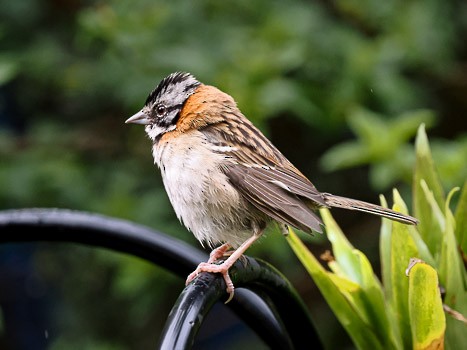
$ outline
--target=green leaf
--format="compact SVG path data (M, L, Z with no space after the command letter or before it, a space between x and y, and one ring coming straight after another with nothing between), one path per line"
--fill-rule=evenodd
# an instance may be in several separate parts
M453 195L458 189L453 189L449 194L448 199L445 205L445 212L446 218L444 230L444 235L442 236L441 247L441 253L439 270L440 272L440 282L447 288L445 303L454 308L456 308L456 302L459 298L454 295L449 295L453 293L453 292L463 290L463 277L462 273L464 269L457 250L457 245L454 232L454 225L455 227L454 217L449 207L449 202Z
M332 244L334 256L342 272L342 275L360 285L362 285L363 277L360 268L360 262L358 257L354 253L354 248L347 239L340 228L332 217L329 210L325 209L320 210L320 211L326 230L327 237Z
M439 262L439 256L441 249L441 243L443 239L443 231L445 230L446 222L443 211L436 201L434 194L428 187L424 179L420 179L420 186L422 190L425 197L425 200L429 207L430 215L423 218L424 223L430 225L430 231L428 235L425 235L424 240L429 248L433 254L437 262ZM435 265L438 266L438 263Z
M444 192L435 167L427 137L424 123L418 129L415 147L416 147L416 165L414 179L415 184L419 184L421 179L424 179L428 186L434 193L435 198L439 205L442 205L444 197Z
M409 313L413 343L413 349L442 349L444 345L444 335L446 328L446 322L438 282L438 277L435 269L429 265L424 263L417 263L410 269L409 278Z
M455 214L455 218L456 226L455 231L456 235L456 239L460 247L461 251L461 255L466 263L467 259L467 179L464 183Z
M407 226L409 234L410 234L416 246L419 253L419 257L426 262L435 266L435 260L429 250L425 242L420 235L418 231L416 226L411 225ZM407 207L405 203L396 188L393 191L394 202L397 207L401 208L401 212L405 214L409 214Z
M442 207L444 203L444 192L437 174L432 157L424 125L422 124L419 128L416 140L416 162L413 180L414 212L415 216L420 220L419 227L419 231L422 238L426 242L431 253L435 256L436 250L436 240L433 239L433 230L439 230L439 224L434 222L433 213L433 206L427 198L426 193L422 186L422 180L424 180L427 186L432 192L434 201L437 203L438 207Z
M441 285L446 289L446 293L444 301L449 307L466 316L467 312L467 298L465 274L465 269L458 252L454 229L455 224L454 217L449 207L450 201L453 195L458 189L453 189L449 194L445 206L445 212L446 222L441 248L441 253L439 269L439 277ZM448 317L448 325L446 333L446 342L454 348L458 344L461 339L467 340L466 326L457 320Z
M386 297L388 298L392 295L391 274L391 254L390 256L391 248L392 226L392 221L383 217L380 232L380 240L379 244L380 250L380 254L382 279L384 287ZM385 197L381 194L380 199L381 205L384 207L388 207Z
M410 327L408 304L408 280L405 276L405 271L409 262L411 257L418 257L418 251L415 243L409 232L408 226L394 221L391 239L391 260L390 283L392 287L392 293L389 300L394 318L394 323L397 328L396 332L399 334L402 342L402 348L407 349L412 348L412 339ZM398 207L394 205L394 209L400 211Z
M359 288L352 296L352 300L356 306L356 310L380 340L382 344L388 346L392 343L387 331L389 324L385 310L386 309L382 287L380 282L375 275L370 263L364 254L354 248L347 239L333 218L328 209L321 209L320 213L326 228L327 235L332 244L335 261L332 265L334 266L334 271L339 271L340 275L358 284Z
M356 346L360 349L384 349L386 348L369 328L369 325L360 317L359 313L355 308L354 298L351 295L361 288L355 283L342 277L327 272L313 255L309 251L293 231L289 228L289 234L287 237L287 241L299 259L311 276L336 316L346 330Z

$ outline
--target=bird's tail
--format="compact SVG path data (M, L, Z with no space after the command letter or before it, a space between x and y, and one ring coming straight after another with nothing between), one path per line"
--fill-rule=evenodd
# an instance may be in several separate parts
M377 205L358 200L348 198L334 195L327 193L322 193L326 204L331 207L341 208L351 210L355 210L376 215L384 217L393 220L406 224L416 225L419 221L417 219L411 216L403 214L387 208Z

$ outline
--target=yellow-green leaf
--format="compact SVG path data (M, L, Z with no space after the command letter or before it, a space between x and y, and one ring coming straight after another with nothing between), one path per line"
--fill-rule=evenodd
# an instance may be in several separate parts
M346 330L356 346L360 349L387 349L369 328L367 323L363 320L355 309L355 305L347 299L345 295L351 291L352 287L356 287L355 283L348 280L345 284L342 279L337 277L330 277L331 273L327 272L314 256L310 252L293 231L289 228L289 234L287 237L287 241L318 287L335 315Z
M411 257L418 257L419 255L415 243L410 235L408 226L394 221L391 242L391 277L392 293L390 301L391 305L391 310L394 314L395 324L397 328L396 332L400 334L403 349L410 349L412 346L412 338L410 328L408 304L408 280L405 275L405 271L409 262ZM398 210L397 205L393 209Z
M446 326L446 322L440 293L438 285L438 277L436 272L430 265L423 263L417 263L411 269L409 273L409 311L411 328L413 343L413 349L421 350L436 349L444 349L444 337Z
M347 239L340 228L335 221L328 209L321 209L320 213L326 228L326 233L329 240L332 244L334 257L339 266L339 270L349 279L361 285L362 281L362 277L360 269L360 264L358 258L353 254L354 248Z
M320 212L325 225L327 235L332 244L333 252L335 259L334 265L338 265L333 269L338 271L346 278L358 284L362 290L354 302L358 304L358 311L374 330L378 335L383 343L388 343L387 334L386 330L388 326L388 322L385 311L385 304L383 290L380 282L374 273L370 263L365 255L353 247L347 239L333 218L328 209L321 209Z
M380 282L374 273L370 263L365 255L353 247L347 239L333 218L328 209L321 209L320 212L325 225L327 235L332 244L335 261L329 264L333 271L337 272L339 276L358 284L359 288L351 293L345 293L345 295L352 304L355 305L355 310L375 335L379 338L381 343L387 348L394 347L392 339L388 332L389 324L387 316L383 290Z

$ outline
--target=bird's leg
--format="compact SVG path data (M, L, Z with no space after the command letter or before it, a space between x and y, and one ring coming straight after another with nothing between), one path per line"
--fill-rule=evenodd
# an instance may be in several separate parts
M223 257L227 254L228 254L227 251L231 248L230 244L226 243L225 243L220 246L212 250L212 252L211 252L208 260L207 263L213 263L217 260Z
M218 273L222 274L227 287L226 290L229 295L229 299L225 302L227 303L233 298L234 294L234 286L232 281L228 273L228 271L230 268L242 255L261 235L262 231L260 231L249 238L238 248L232 252L230 256L221 264L216 264L208 262L204 262L199 264L195 271L190 274L186 280L186 284L188 284L197 277L199 273L204 272ZM217 251L214 255L218 255ZM223 246L218 248L222 248Z

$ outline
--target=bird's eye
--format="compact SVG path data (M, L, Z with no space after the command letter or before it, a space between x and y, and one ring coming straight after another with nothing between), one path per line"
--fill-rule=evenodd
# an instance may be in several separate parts
M165 105L161 104L158 104L155 109L157 115L159 116L163 116L166 112L167 109Z

